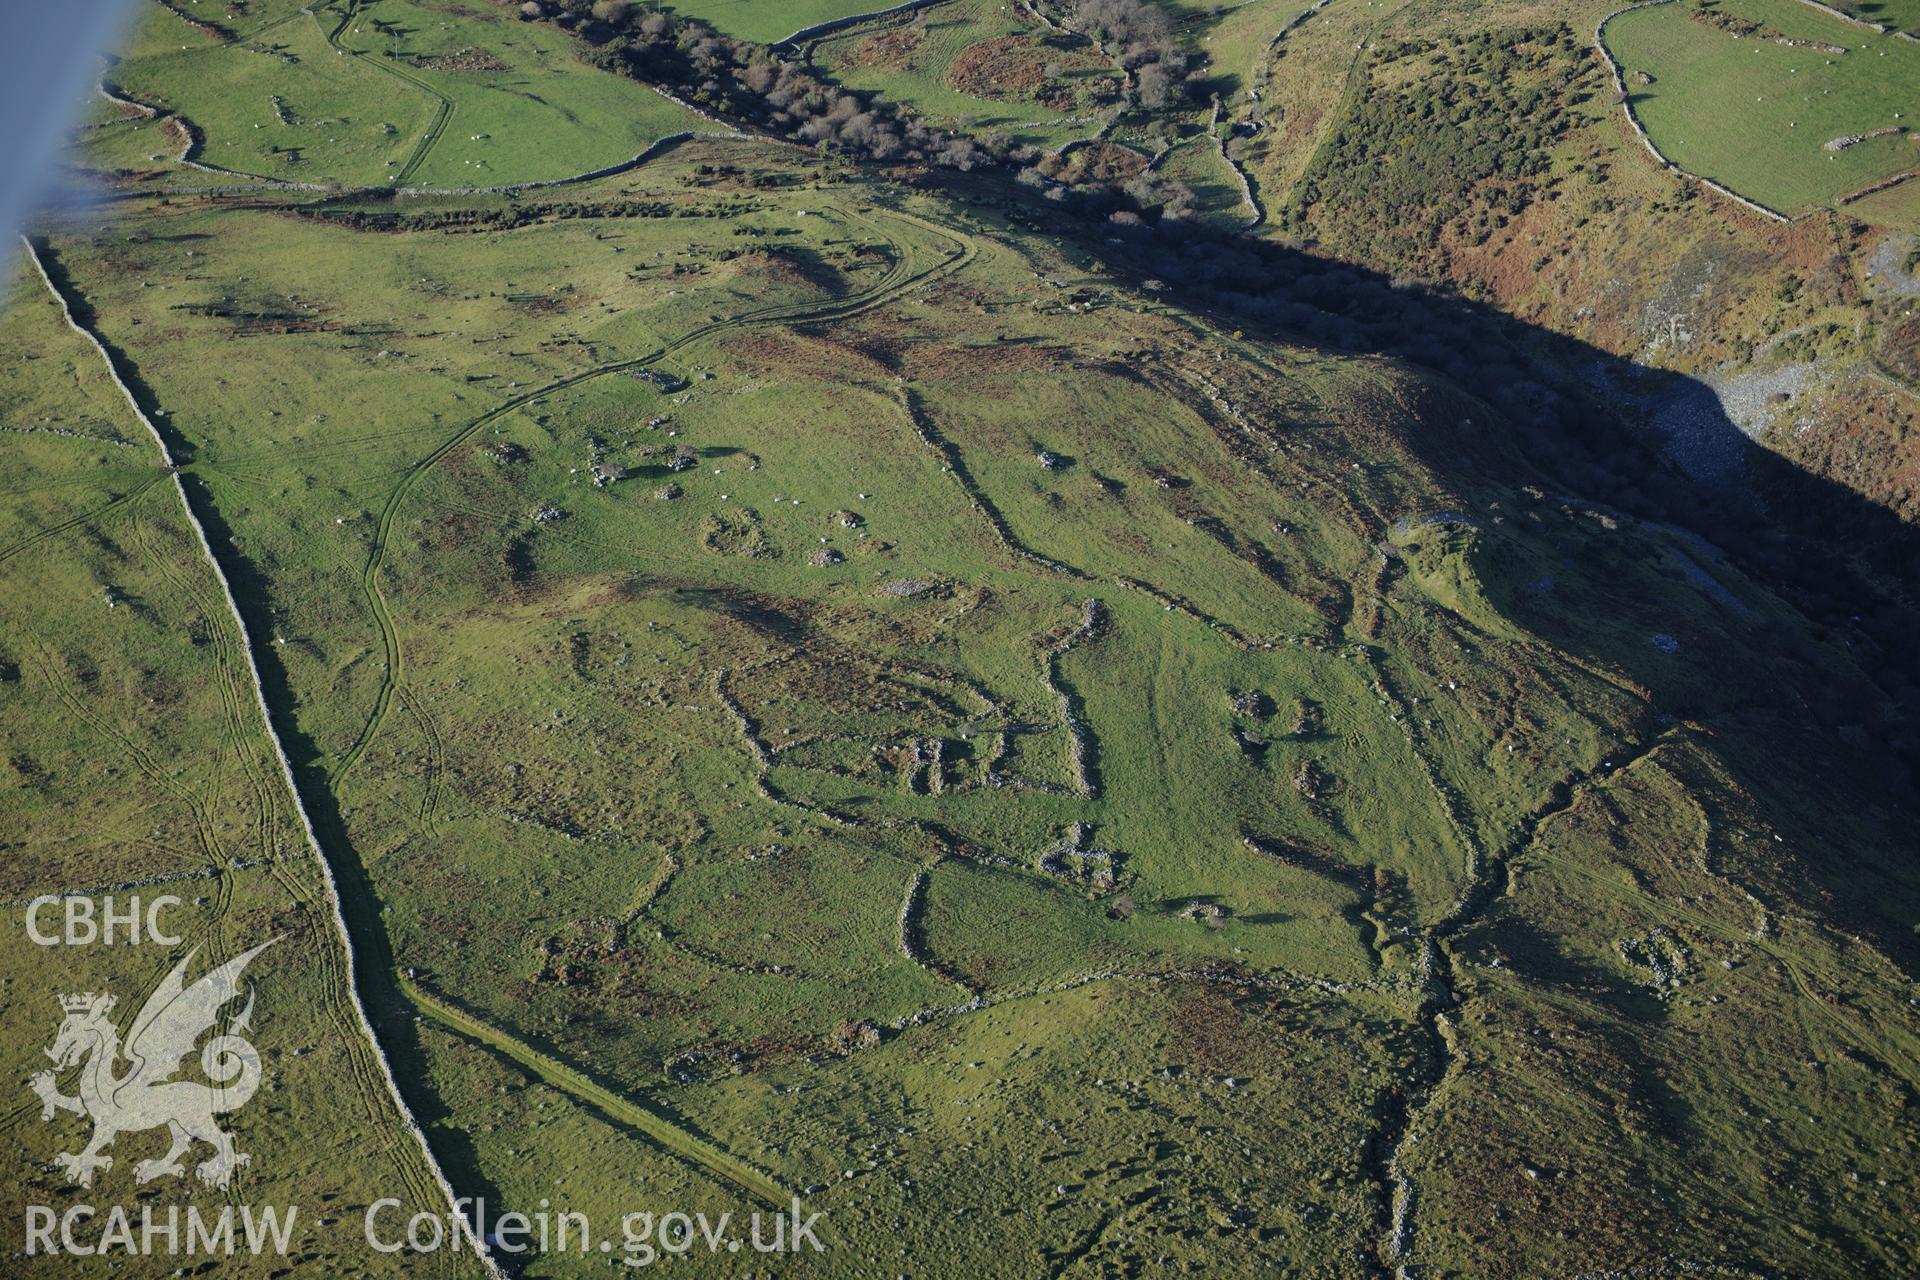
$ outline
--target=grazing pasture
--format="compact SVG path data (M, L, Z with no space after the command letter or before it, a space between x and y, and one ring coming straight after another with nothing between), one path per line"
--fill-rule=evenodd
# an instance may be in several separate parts
M775 5L760 0L685 0L673 6L674 12L706 23L718 30L740 38L767 44L783 40L801 30L832 21L891 9L898 0L785 0Z
M554 180L622 163L670 133L719 127L638 83L595 70L582 61L579 41L548 23L520 22L511 9L482 0L425 3L420 0L380 0L356 7L337 32L336 43L444 106L425 147L394 172L396 182L423 187L465 187Z
M340 187L318 191L155 165L168 124L97 109L80 136L109 201L46 213L0 319L0 910L14 923L33 894L178 884L188 947L219 957L278 934L258 976L268 1087L235 1124L258 1158L234 1192L312 1205L298 1259L236 1261L234 1274L465 1275L472 1260L372 1253L359 1214L378 1195L444 1214L444 1195L383 1084L384 1061L454 1191L501 1213L584 1212L605 1239L626 1213L820 1211L823 1252L781 1262L783 1276L1593 1274L1678 1268L1821 1276L1895 1270L1916 1252L1911 858L1880 748L1893 720L1860 631L1820 624L1695 533L1570 493L1539 463L1568 403L1546 364L1471 364L1461 333L1506 341L1474 302L1352 264L1416 238L1441 261L1466 223L1487 243L1559 202L1600 213L1619 135L1583 34L1542 5L1495 5L1518 25L1443 30L1441 0L1337 1L1275 45L1293 2L1173 6L1179 48L1213 52L1218 93L1110 122L1222 223L1246 214L1213 126L1296 212L1286 228L1370 251L1296 256L1283 331L1188 306L1186 269L1246 262L1246 288L1282 287L1248 246L1193 236L1149 276L1147 234L1080 220L990 166L888 170L770 138L694 136L618 173L530 192L472 190L607 166L697 122L637 81L590 69L562 28L475 0L197 4L149 8L111 78L195 127L204 163ZM1111 60L1009 8L962 0L819 40L815 64L931 117L1061 145L1106 126ZM73 964L7 930L4 1066L27 1079L66 987L149 988L168 964L131 948ZM1674 58L1644 89L1686 103L1688 56L1776 55L1671 5L1621 26L1640 56ZM21 1090L0 1120L23 1151L3 1189L31 1202L75 1194L51 1163L65 1141ZM691 1L682 11L764 39L853 7ZM554 1246L519 1261L529 1276L604 1275L622 1255ZM1147 156L1080 146L1071 163L1135 177ZM1787 33L1815 22L1791 5L1725 0ZM1671 479L1623 447L1620 482ZM1354 324L1345 294L1391 311L1394 324ZM1681 205L1683 184L1641 162L1640 181ZM1315 345L1342 332L1382 336L1379 352ZM164 432L176 475L109 372ZM738 1275L724 1253L688 1273Z
M1622 67L1632 108L1663 153L1683 168L1724 183L1739 193L1787 214L1804 212L1920 164L1920 146L1910 140L1920 122L1920 44L1842 22L1792 0L1723 0L1709 9L1760 28L1746 35L1702 20L1692 0L1677 1L1619 15L1605 29L1606 46ZM1804 43L1783 46L1780 37Z
M188 26L158 5L143 6L135 39L107 77L122 94L178 115L194 132L193 158L236 172L284 180L353 186L486 187L555 181L626 162L666 135L718 126L642 85L597 71L580 60L580 43L551 24L520 22L511 10L480 0L378 0L367 4L317 6L223 39ZM176 136L140 155L141 142L115 141L100 154L116 167L133 168L156 152L178 153Z
M171 967L187 960L186 982L244 951L272 942L246 971L260 1002L250 1039L264 1062L260 1094L220 1121L250 1158L224 1193L195 1176L213 1148L196 1144L178 1181L164 1175L149 1188L214 1219L231 1196L262 1207L302 1206L288 1249L335 1273L414 1274L398 1260L370 1255L358 1234L328 1228L321 1206L391 1196L429 1207L439 1198L418 1148L391 1107L372 1044L360 1033L344 950L323 883L259 715L235 624L152 439L113 386L99 353L65 325L57 302L30 268L15 274L0 312L0 437L9 476L0 493L0 741L6 745L0 817L12 849L0 874L0 953L10 994L0 1015L6 1070L18 1086L0 1106L0 1129L17 1156L6 1189L25 1203L62 1205L75 1191L54 1161L87 1145L86 1119L60 1110L48 1122L27 1088L62 1022L61 996L84 991L113 994L122 1029ZM40 945L29 932L29 903L47 894L63 900L33 914L40 936L62 937L67 899L84 903L94 922L135 910L178 943L128 942L124 923L113 945ZM137 1166L166 1153L166 1130L134 1128L118 1136L87 1193L105 1204L133 1197ZM61 1258L64 1274L109 1275L121 1260ZM237 1262L237 1274L266 1277L283 1260ZM57 1089L77 1097L79 1072L59 1072Z

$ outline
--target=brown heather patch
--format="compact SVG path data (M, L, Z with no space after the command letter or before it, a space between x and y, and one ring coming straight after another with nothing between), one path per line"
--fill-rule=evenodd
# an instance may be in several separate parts
M510 70L509 64L482 50L470 47L444 54L415 58L414 65L422 69L463 72L484 72Z
M827 1050L820 1042L787 1033L770 1033L742 1044L721 1046L726 1053L736 1052L740 1054L742 1067L748 1073L774 1066L809 1060L823 1056Z
M1008 100L1034 100L1048 83L1047 66L1056 63L1064 72L1099 68L1107 65L1085 50L1062 50L1028 36L1010 35L977 42L964 49L954 62L946 78L950 88L979 97ZM1070 90L1062 101L1049 100L1048 105L1070 109L1072 102Z
M1148 538L1134 530L1123 528L1116 528L1106 536L1111 546L1131 553L1141 558L1143 562L1154 553L1153 545Z
M831 708L836 715L857 714L898 718L918 734L964 714L951 691L898 678L883 667L842 651L799 655L788 661L737 673L729 685L734 696L755 719L765 718L761 732L777 743L790 736L784 731L804 726L812 708ZM777 877L783 873L779 867L756 874Z
M562 293L546 293L534 295L512 295L508 299L511 305L524 312L540 315L555 315L573 311L599 301L599 295L590 295L570 290Z
M1097 142L1076 150L1070 155L1068 176L1073 182L1122 180L1136 176L1144 171L1149 161L1147 157L1127 147L1105 142Z
M972 347L918 344L903 352L902 365L907 376L932 381L972 381L1000 375L1059 371L1068 361L1068 354L1059 346L1027 341L1010 341ZM982 382L973 388L979 394L987 396L1019 395L1018 385L1001 388Z
M1004 36L969 45L955 60L947 77L949 87L977 96L993 98L1029 98L1044 79L1043 52L1034 48L1031 40L1020 36Z
M1210 985L1192 984L1171 992L1169 1056L1196 1071L1231 1073L1258 1059L1271 1067L1270 1048L1261 1044L1246 1013L1223 990Z
M1888 326L1880 348L1889 365L1912 386L1920 386L1920 316L1907 315L1900 318Z
M909 27L875 34L862 41L856 46L850 59L850 66L862 68L911 69L912 56L924 39L921 33Z
M744 279L754 284L775 288L800 286L810 289L838 292L842 286L841 273L831 265L812 255L803 257L760 250L748 250L726 261L717 267L734 279Z
M469 512L447 512L422 526L420 541L423 549L436 555L449 555L471 547L487 538L493 531L496 522Z
M1542 269L1535 265L1559 234L1554 222L1555 205L1536 201L1481 245L1472 244L1458 221L1445 227L1434 260L1419 264L1422 275L1436 275L1457 284L1477 283L1491 292L1502 309L1525 316L1535 310L1534 301L1550 291L1552 278L1567 267L1566 260L1557 258ZM1482 206L1511 184L1496 182L1477 183L1473 194L1476 204Z
M1920 416L1915 411L1913 398L1861 377L1834 386L1827 394L1774 429L1767 443L1800 465L1886 507L1909 522L1920 522ZM1920 338L1920 319L1905 322L1911 338Z
M787 379L840 383L892 376L892 354L873 342L850 343L825 336L816 331L798 329L745 334L727 342L727 354L747 377L777 376Z

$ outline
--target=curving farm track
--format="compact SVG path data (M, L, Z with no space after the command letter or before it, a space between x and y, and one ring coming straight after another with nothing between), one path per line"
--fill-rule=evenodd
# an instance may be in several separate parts
M332 861L321 843L272 716L245 620L224 568L181 479L181 471L164 436L148 416L109 349L97 333L77 320L72 299L56 285L36 246L22 236L27 258L46 287L60 304L66 324L95 349L132 412L146 428L158 450L182 510L220 587L227 611L240 637L239 651L244 658L260 721L276 756L282 778L326 886L344 966L343 998L351 1004L359 1034L350 1040L370 1047L381 1084L403 1125L413 1136L437 1194L431 1198L444 1202L486 1272L503 1280L505 1274L483 1249L465 1214L458 1209L460 1199L439 1163L425 1133L409 1107L367 1012L361 984L372 976L356 966L355 940ZM129 742L128 747L138 757L138 748Z
M328 953L345 1000L334 1011L357 1078L370 1102L383 1088L417 1143L430 1179L413 1189L422 1203L438 1199L452 1206L459 1198L409 1107L369 1008L413 1012L494 1049L546 1082L657 1142L664 1149L768 1203L784 1207L790 1193L775 1180L658 1111L604 1086L549 1053L423 990L394 970L366 885L365 870L344 840L322 841L271 713L250 632L218 554L182 480L182 468L102 339L75 317L74 299L55 282L34 244L26 242L27 255L74 331L92 343L129 406L147 429L209 565L213 568L238 639L226 636L217 653L223 673L233 673L235 653L244 661L253 698L309 846L321 870L341 950ZM388 660L385 674L361 737L335 764L327 783L337 788L378 734L402 685L404 649L378 580L398 513L423 476L485 426L539 398L597 378L652 365L703 339L742 328L839 320L891 303L910 290L965 267L978 252L970 238L891 208L883 216L934 235L946 246L936 257L884 232L878 220L839 212L893 243L897 258L885 278L860 293L819 303L772 305L702 324L640 356L603 364L531 389L465 424L410 466L387 496L361 581ZM160 482L160 475L100 509L0 551L9 556L66 528L128 506ZM222 675L228 736L238 748L250 714L236 685ZM271 780L249 774L259 808L262 839L273 840ZM272 871L297 899L304 895L288 870L276 864ZM468 1228L469 1242L492 1275L504 1274L479 1249ZM189 597L210 606L203 593L189 591ZM420 1167L402 1159L403 1175Z

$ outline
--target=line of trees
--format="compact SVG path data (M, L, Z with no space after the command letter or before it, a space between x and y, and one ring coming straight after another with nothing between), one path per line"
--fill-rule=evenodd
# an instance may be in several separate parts
M524 18L554 20L589 44L586 60L597 67L668 88L704 110L804 143L823 145L867 159L893 163L914 162L970 169L1000 158L976 139L930 128L896 108L829 83L798 63L783 61L768 47L721 33L703 23L621 0L529 0L520 7Z
M1157 176L1088 163L1086 156L1064 159L995 134L980 138L930 126L900 107L830 83L800 63L781 59L768 47L721 33L701 22L623 0L526 0L519 10L527 20L551 20L579 36L588 46L584 59L598 68L664 87L708 112L799 142L882 163L927 165L966 171L989 167L1014 168L1025 183L1099 218L1115 214L1134 222L1184 217L1196 207L1193 193L1183 184ZM1187 75L1187 62L1174 46L1171 26L1160 10L1139 0L1075 0L1070 19L1097 29L1139 78L1151 68L1168 78Z
M1165 9L1146 0L1073 0L1054 6L1059 23L1094 40L1133 75L1138 102L1147 109L1160 109L1185 100L1206 74L1179 47L1173 21Z

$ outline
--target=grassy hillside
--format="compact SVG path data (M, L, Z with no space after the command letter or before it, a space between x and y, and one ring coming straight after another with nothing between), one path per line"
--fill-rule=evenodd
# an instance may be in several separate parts
M374 1252L360 1219L377 1196L443 1200L375 1069L382 1054L452 1188L505 1213L582 1212L610 1248L547 1243L513 1273L573 1278L620 1264L623 1213L748 1214L800 1199L826 1248L779 1263L794 1276L1898 1274L1920 1248L1908 1194L1920 1168L1911 797L1901 758L1906 665L1872 639L1902 602L1851 597L1886 509L1830 492L1833 560L1729 515L1690 473L1593 409L1713 392L1632 369L1613 352L1732 378L1837 360L1863 381L1904 301L1855 275L1884 237L1831 222L1753 228L1641 160L1581 30L1547 5L1332 4L1275 38L1296 6L1177 7L1180 47L1214 49L1219 90L1115 121L1222 231L1246 220L1235 164L1261 196L1263 242L1160 238L985 165L871 164L764 136L689 138L616 175L525 193L374 188L488 186L622 159L688 121L643 83L578 61L594 36L471 2L234 9L210 32L156 6L114 73L127 92L193 119L209 162L353 188L176 189L180 169L139 157L147 122L94 120L79 155L121 198L44 215L34 234L54 285L161 429L180 479L33 274L1 311L0 715L9 901L167 876L209 957L256 946L266 1094L233 1121L256 1158L230 1199L303 1205L302 1256L220 1263L237 1274L466 1274L472 1260ZM940 117L970 48L1030 63L1031 18L961 3L821 42L813 64ZM57 1025L50 991L111 985L129 1007L167 968L158 949L49 953L16 932L1 1014L22 1080ZM340 131L277 170L236 142L250 57L285 101L352 90ZM20 1205L80 1197L49 1161L84 1124L47 1127L24 1089L4 1122L27 1152L4 1186ZM1905 439L1896 368L1833 429L1793 440ZM149 1137L127 1136L89 1194L105 1205L219 1195L131 1181ZM738 1276L742 1256L695 1248L680 1271ZM314 38L325 72L249 48ZM759 8L689 5L721 28L774 20ZM1836 373L1792 412L1866 396ZM373 1033L356 1025L344 979L350 948ZM368 134L390 92L417 114Z
M267 1079L258 1098L223 1123L252 1158L223 1193L192 1176L211 1150L198 1147L181 1179L158 1182L146 1194L214 1216L224 1204L300 1205L287 1253L309 1266L382 1275L407 1273L326 1218L385 1194L425 1207L439 1198L413 1138L400 1126L352 1006L344 955L325 890L259 719L231 617L150 438L108 381L101 357L66 327L56 301L30 271L15 276L1 320L7 356L0 366L0 415L10 462L0 560L5 641L0 644L0 731L7 753L4 819L11 853L5 868L7 1067L20 1086L6 1103L4 1125L20 1155L6 1185L14 1202L53 1208L132 1195L135 1166L166 1151L166 1133L136 1128L120 1136L89 1192L69 1185L53 1161L86 1146L87 1123L61 1112L48 1124L26 1086L63 1021L58 996L81 991L112 992L129 1016L167 969L188 960L187 979L273 938L248 972L261 995L255 1024ZM153 917L179 945L41 946L29 935L29 903L43 894L85 899L98 915L171 894L178 902ZM15 1261L21 1275L110 1274L118 1263L41 1257ZM64 907L35 912L34 928L59 938Z
M486 186L563 178L627 161L666 135L713 125L650 90L595 71L578 60L573 40L543 24L516 21L509 11L481 0L459 5L427 5L394 0L355 5L334 36L336 45L412 85L444 108L412 157L391 175L395 181L428 187Z
M1920 165L1920 150L1907 137L1920 106L1920 43L1866 31L1789 0L1724 0L1708 6L1680 0L1623 15L1607 25L1605 40L1626 74L1632 106L1661 150L1683 168L1718 180L1769 206L1796 214Z
M327 38L338 17L317 9L312 16L294 13L246 40L226 40L183 24L168 9L145 5L123 58L111 68L109 78L120 94L184 116L193 128L196 158L225 169L297 181L383 182L404 165L435 119L436 102L419 88L337 51Z
M768 5L749 0L692 0L675 8L677 12L704 22L723 32L761 43L783 40L799 31L844 18L881 11L894 7L883 0L805 0L777 5Z
M628 161L665 136L714 124L642 86L595 71L579 60L574 39L547 24L518 21L512 10L481 0L429 5L408 0L337 1L222 35L190 28L162 6L147 5L127 51L108 76L118 92L183 119L196 139L192 157L223 169L286 180L356 186L485 187L554 181Z

